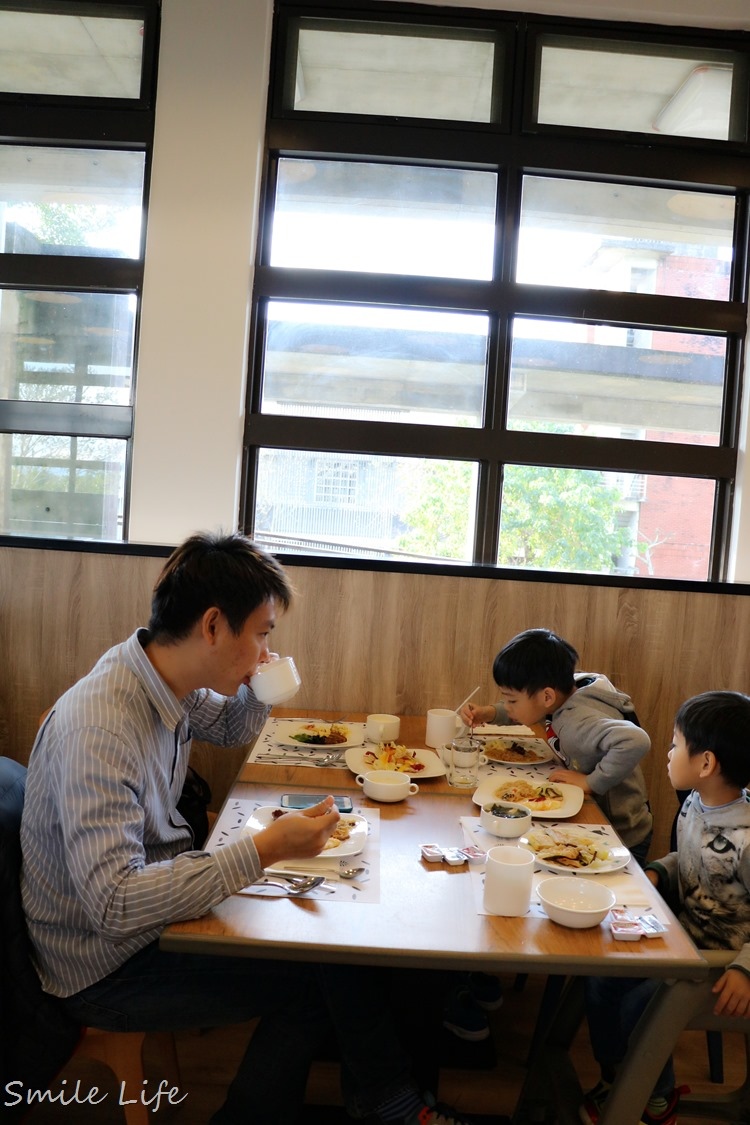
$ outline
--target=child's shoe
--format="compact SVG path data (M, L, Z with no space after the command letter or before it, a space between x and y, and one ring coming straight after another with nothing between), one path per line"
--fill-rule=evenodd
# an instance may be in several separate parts
M482 972L472 972L468 974L467 987L472 997L480 1007L486 1011L494 1011L500 1008L503 1002L502 986L496 976Z
M640 1125L676 1125L677 1121L677 1111L679 1104L681 1095L690 1092L689 1086L681 1086L674 1089L667 1100L667 1104L666 1108L658 1112L651 1111L647 1106L642 1115Z
M611 1090L611 1083L600 1080L595 1087L585 1094L584 1101L579 1110L579 1116L584 1125L598 1125L603 1111L604 1104Z
M457 1037L469 1041L480 1041L490 1037L490 1026L486 1015L469 991L461 989L450 996L443 1013L443 1026Z

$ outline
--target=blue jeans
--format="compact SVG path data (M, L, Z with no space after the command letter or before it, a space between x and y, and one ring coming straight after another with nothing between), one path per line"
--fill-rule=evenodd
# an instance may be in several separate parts
M342 1085L346 1106L352 1115L361 1118L404 1089L413 1087L408 1058L399 1041L384 999L387 971L358 967L213 956L165 953L154 942L105 978L63 1001L68 1012L82 1024L107 1030L163 1031L241 1023L261 1016L221 1109L211 1118L211 1125L293 1125L301 1110L310 1063L335 1038L341 1053Z
M586 979L586 1011L593 1053L605 1077L611 1077L611 1073L623 1061L631 1035L652 996L661 983L655 979L611 978L591 977ZM675 1086L673 1063L671 1057L665 1065L653 1090L653 1095L657 1097L669 1097Z

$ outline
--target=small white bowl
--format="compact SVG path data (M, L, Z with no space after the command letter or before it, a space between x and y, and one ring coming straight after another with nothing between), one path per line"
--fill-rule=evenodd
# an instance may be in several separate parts
M589 879L561 876L556 876L539 882L537 890L543 909L551 920L571 928L588 928L596 926L602 922L616 902L616 896L607 886L593 882Z
M524 805L503 801L487 802L480 810L480 823L483 828L495 836L505 838L516 838L529 831L532 825L532 816L530 810ZM515 815L509 816L496 815L490 810L490 806L508 808L516 811Z

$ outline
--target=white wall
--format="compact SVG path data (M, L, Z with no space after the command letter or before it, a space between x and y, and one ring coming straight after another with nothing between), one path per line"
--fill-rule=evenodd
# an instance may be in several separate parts
M130 528L131 541L173 544L198 528L236 528L245 382L247 328L264 128L272 6L270 0L164 0L157 108L138 371Z
M172 545L197 528L236 528L247 353L246 340L255 246L269 64L272 0L164 0L138 373L130 530L130 541ZM484 0L444 0L454 6L530 11L547 14L727 28L750 29L750 0L623 0ZM736 540L740 546L732 578L750 582L750 498L735 516ZM750 470L746 470L745 496L750 497Z

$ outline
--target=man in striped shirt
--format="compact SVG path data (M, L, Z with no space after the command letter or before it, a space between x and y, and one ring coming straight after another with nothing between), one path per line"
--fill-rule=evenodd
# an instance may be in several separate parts
M223 747L245 743L261 730L270 709L258 702L248 683L260 664L269 659L268 640L277 616L291 604L292 590L279 563L242 536L194 535L174 551L156 582L149 625L103 655L93 669L57 701L40 728L29 763L22 831L24 908L42 985L81 1023L110 1030L165 1030L236 1023L262 1016L223 1106L211 1120L216 1124L286 1125L295 1120L303 1101L308 1066L342 1003L351 1004L353 986L362 1000L373 983L364 971L250 959L163 953L157 939L167 923L197 917L261 876L263 868L279 860L314 856L322 849L339 819L331 798L300 814L287 814L253 837L245 836L211 853L195 849L190 828L177 809L194 736ZM415 1091L384 1007L375 1003L359 1037L348 1035L342 1058L351 1086L350 1103L364 1116ZM351 1011L341 1024L351 1030Z

